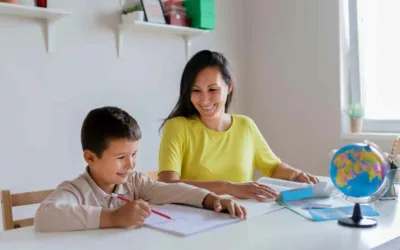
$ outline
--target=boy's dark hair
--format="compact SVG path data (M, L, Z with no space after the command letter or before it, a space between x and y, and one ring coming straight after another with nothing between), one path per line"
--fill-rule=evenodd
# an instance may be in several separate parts
M83 150L89 150L95 153L100 159L103 152L107 147L110 140L117 139L125 139L135 141L141 140L142 134L140 128L136 120L125 111L117 107L112 107L108 106L91 110L84 120L81 130L81 142Z

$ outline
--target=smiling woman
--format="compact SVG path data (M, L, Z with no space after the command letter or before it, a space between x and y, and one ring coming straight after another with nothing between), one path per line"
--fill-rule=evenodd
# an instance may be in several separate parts
M260 169L264 176L282 179L312 183L319 182L316 178L284 163L274 154L252 119L247 116L227 113L235 90L227 59L221 53L204 50L193 56L186 66L182 75L179 100L169 116L165 120L162 125L163 130L159 155L159 180L166 182L183 182L203 188L219 194L228 194L241 198L254 198L259 200L263 197L273 197L277 195L271 188L258 183L252 182L254 168Z

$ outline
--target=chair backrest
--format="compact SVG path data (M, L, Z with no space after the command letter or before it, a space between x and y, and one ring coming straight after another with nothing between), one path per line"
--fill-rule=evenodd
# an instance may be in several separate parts
M45 190L33 192L21 193L11 194L9 190L1 190L1 200L3 220L3 228L5 231L17 228L29 226L33 225L33 218L29 218L18 220L13 220L12 207L28 205L37 204L43 201L53 190Z
M152 180L158 180L158 171L152 171L150 172L146 172L145 174L149 176Z

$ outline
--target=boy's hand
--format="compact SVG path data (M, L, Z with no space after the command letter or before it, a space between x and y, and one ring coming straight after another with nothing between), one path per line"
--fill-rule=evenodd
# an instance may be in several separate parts
M241 219L246 219L246 209L243 207L238 205L233 199L227 198L222 198L212 193L209 193L205 198L203 202L203 206L208 209L213 210L217 212L226 211L228 211L230 215L234 218L238 217Z
M124 228L129 227L133 227L137 228L142 227L145 220L150 216L151 212L150 205L149 207L148 203L142 200L132 201L127 203L123 206L116 210L112 212L112 219L115 224L115 227L120 227Z

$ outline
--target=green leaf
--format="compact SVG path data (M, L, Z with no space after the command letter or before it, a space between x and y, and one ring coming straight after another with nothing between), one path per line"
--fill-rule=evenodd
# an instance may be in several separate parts
M347 115L348 114L350 118L357 119L363 118L365 114L364 109L364 107L359 103L355 103L350 105L347 111Z

